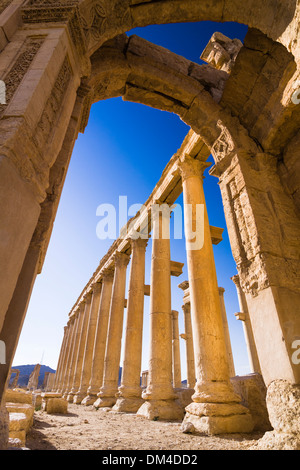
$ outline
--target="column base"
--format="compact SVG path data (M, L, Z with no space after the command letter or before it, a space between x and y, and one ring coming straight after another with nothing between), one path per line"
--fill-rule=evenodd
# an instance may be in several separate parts
M66 399L68 403L73 403L74 395L74 393L69 393Z
M122 412L132 413L136 413L145 401L141 398L135 398L121 397L119 398L118 398L116 403L113 407L113 411Z
M74 396L73 403L76 404L81 404L82 401L85 397L85 393L83 393L77 392Z
M254 424L249 410L240 404L232 403L192 403L186 407L186 413L182 424L191 423L194 425L195 432L210 435L240 433L249 433L253 431Z
M86 406L93 405L97 399L97 395L92 395L91 394L87 395L82 401L81 404Z
M137 416L142 416L150 420L182 420L184 416L184 410L182 406L175 400L149 400L144 402L137 412Z
M116 402L117 399L114 397L98 397L96 401L94 402L93 406L96 408L102 408L107 407L109 408L114 406Z

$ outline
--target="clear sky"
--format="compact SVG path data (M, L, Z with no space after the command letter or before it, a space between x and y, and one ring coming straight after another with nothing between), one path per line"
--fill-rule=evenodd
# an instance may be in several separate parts
M96 214L97 207L105 203L114 205L118 213L119 196L127 196L128 206L144 203L152 191L170 158L178 149L189 130L188 126L176 115L134 103L124 102L120 97L96 103L92 107L89 122L84 135L80 134L76 142L43 269L36 281L13 364L17 365L42 363L56 369L64 328L67 322L69 313L78 296L112 243L112 240L100 240L95 233L100 218ZM237 321L233 314L239 310L235 286L230 278L237 272L231 252L217 178L210 176L206 173L204 187L210 224L224 228L223 242L214 247L218 284L225 288L225 302L237 375L249 374L249 365L241 322ZM208 22L162 25L136 29L127 34L136 34L156 44L160 45L197 63L201 63L199 57L214 32L218 30L229 37L243 40L247 30L246 26L230 23L220 24ZM178 278L172 277L172 309L179 311L180 333L184 332L182 305L182 291L177 287L180 282L188 279L187 275L184 240L171 240L171 260L185 263L182 275ZM148 369L149 298L145 297L143 369ZM151 240L148 245L146 259L146 284L150 283ZM186 379L185 344L181 338L182 370L182 379ZM177 202L182 204L182 196ZM124 323L127 316L124 310Z

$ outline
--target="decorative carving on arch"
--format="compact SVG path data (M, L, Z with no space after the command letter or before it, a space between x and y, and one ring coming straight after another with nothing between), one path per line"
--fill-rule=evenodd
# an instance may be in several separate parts
M218 138L214 144L211 149L212 154L216 163L220 162L222 160L227 156L234 150L235 146L232 138L230 133L227 128L223 125L221 120L218 120L217 125L218 128L220 128L221 132Z

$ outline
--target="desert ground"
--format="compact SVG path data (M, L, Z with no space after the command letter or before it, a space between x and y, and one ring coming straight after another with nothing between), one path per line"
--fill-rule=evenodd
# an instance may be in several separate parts
M67 414L50 415L43 411L36 411L34 417L34 424L27 436L26 448L32 450L101 450L105 451L128 450L221 450L247 450L263 435L258 433L233 435L211 436L184 434L181 429L181 422L150 421L133 414L118 413L104 409L96 409L91 406L86 407L70 404Z

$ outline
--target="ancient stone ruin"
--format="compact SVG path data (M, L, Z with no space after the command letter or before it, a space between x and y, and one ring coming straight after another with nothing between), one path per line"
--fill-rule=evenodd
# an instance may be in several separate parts
M65 402L136 413L147 419L183 420L183 429L209 434L250 433L256 428L267 432L257 446L268 449L300 449L300 290L299 275L300 239L300 104L300 6L298 0L245 0L242 5L234 0L137 0L6 0L0 4L0 79L5 85L5 102L0 102L0 224L0 339L5 345L6 361L0 361L0 446L6 449L9 429L5 395L15 351L36 276L41 272L72 151L78 134L84 132L92 104L98 101L120 96L127 100L177 114L191 128L181 147L172 157L141 211L129 222L122 235L115 241L78 297L68 317L55 377L45 385L44 408L57 404L66 412ZM240 311L235 315L243 324L252 375L236 380L222 290L217 282L213 245L222 242L222 228L209 226L202 179L211 154L215 160L208 173L218 179L232 252L238 272L233 278L239 299ZM244 42L227 38L216 31L200 57L207 63L199 65L127 32L136 27L157 24L206 20L239 22L250 26ZM180 194L193 209L192 215L184 214L185 229L196 226L196 205L203 205L204 243L197 249L189 241L186 248L188 279L182 284L188 378L185 396L181 390L178 319L177 312L172 309L170 279L182 272L180 260L171 260L168 233L172 206ZM151 337L149 369L142 374L141 363L144 295L150 295L150 321ZM145 252L150 235L152 243L151 286L145 286ZM124 360L120 386L118 380L124 309L126 304L127 310ZM125 289L127 267L130 266L128 294Z

